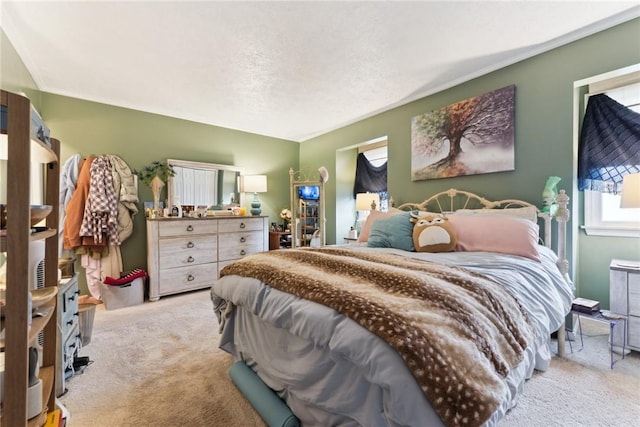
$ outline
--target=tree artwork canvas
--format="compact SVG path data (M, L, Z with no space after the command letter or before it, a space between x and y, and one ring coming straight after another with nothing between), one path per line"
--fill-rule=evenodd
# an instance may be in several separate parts
M515 157L514 148L515 84L461 101L433 111L412 118L412 165L411 172L413 181L514 170Z

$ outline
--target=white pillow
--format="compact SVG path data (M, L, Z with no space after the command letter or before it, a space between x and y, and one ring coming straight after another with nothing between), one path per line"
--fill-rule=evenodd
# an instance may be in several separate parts
M503 215L526 219L536 223L538 218L537 216L538 212L536 206L526 206L528 207L499 209L490 209L486 208L478 209L461 209L449 214L460 215Z

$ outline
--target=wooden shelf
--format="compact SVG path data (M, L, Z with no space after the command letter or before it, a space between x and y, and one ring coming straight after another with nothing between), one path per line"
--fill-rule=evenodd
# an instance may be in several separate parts
M44 240L45 239L52 237L57 236L57 230L55 229L47 229L47 230L39 232L33 233L30 236L30 241Z
M39 376L42 381L42 388L43 402L47 402L49 396L53 388L55 371L53 366L48 366L46 367L41 367ZM49 408L45 405L42 410L40 414L32 418L27 421L27 427L39 427L43 426L46 422L47 413L55 408Z
M57 158L55 154L51 148L43 142L38 139L31 137L31 151L30 155L32 163L49 163L56 162ZM3 154L3 157L6 157L8 138L7 134L0 134L0 154Z
M37 338L40 332L43 331L46 326L51 319L55 310L56 303L56 299L54 298L39 308L39 309L47 314L41 317L33 317L31 326L29 327L28 340L30 344L34 342ZM0 349L4 349L5 345L4 339L0 339ZM0 320L0 324L2 329L4 328L4 320Z
M49 229L41 232L32 233L30 236L30 241L37 241L46 239L52 237L57 236L57 229ZM0 236L0 252L7 252L7 245L6 230L0 230L0 232L4 232Z
M0 135L0 151L5 151L7 160L6 192L8 206L14 206L7 213L7 222L12 226L2 231L6 236L0 236L0 250L7 252L6 275L10 286L3 312L6 318L2 320L7 345L1 342L5 355L4 396L2 425L15 426L42 426L46 421L46 413L55 406L54 386L58 359L56 345L58 338L56 323L57 313L57 298L52 299L38 309L47 312L41 317L33 317L30 326L27 322L29 292L32 284L28 282L27 276L30 242L42 240L45 244L44 287L55 287L58 283L57 275L58 249L57 231L59 218L59 187L60 171L59 158L60 142L52 137L46 144L31 135L31 105L28 98L1 90L0 95L1 105L7 109L7 132ZM44 195L44 204L51 205L53 210L46 218L47 231L30 234L29 193L23 190L30 187L30 171L32 163L46 164ZM37 340L41 333L44 339L40 373L43 384L43 413L27 421L27 403L25 398L28 388L28 348Z
M55 371L54 366L46 366L39 369L39 376L42 381L42 390L43 402L47 402L53 387L55 376ZM27 427L39 427L45 425L47 413L55 408L49 408L45 405L41 413L27 421ZM0 425L4 425L3 418L4 417L0 416Z

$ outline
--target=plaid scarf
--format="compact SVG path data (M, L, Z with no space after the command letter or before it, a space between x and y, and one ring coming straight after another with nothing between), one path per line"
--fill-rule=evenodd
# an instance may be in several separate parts
M119 245L119 240L117 230L117 200L114 189L111 167L108 157L103 155L96 158L91 166L90 172L91 176L89 192L85 208L83 220L80 232L80 236L86 236L93 237L94 241L98 243L102 243L103 233L107 236L110 244Z

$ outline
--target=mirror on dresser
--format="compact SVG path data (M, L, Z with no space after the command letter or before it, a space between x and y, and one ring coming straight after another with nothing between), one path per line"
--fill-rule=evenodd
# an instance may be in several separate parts
M168 187L168 206L180 205L201 206L205 205L211 209L217 210L243 205L243 193L239 191L239 176L243 174L243 169L235 166L172 159L167 159L167 163L173 168L175 175L169 178Z

